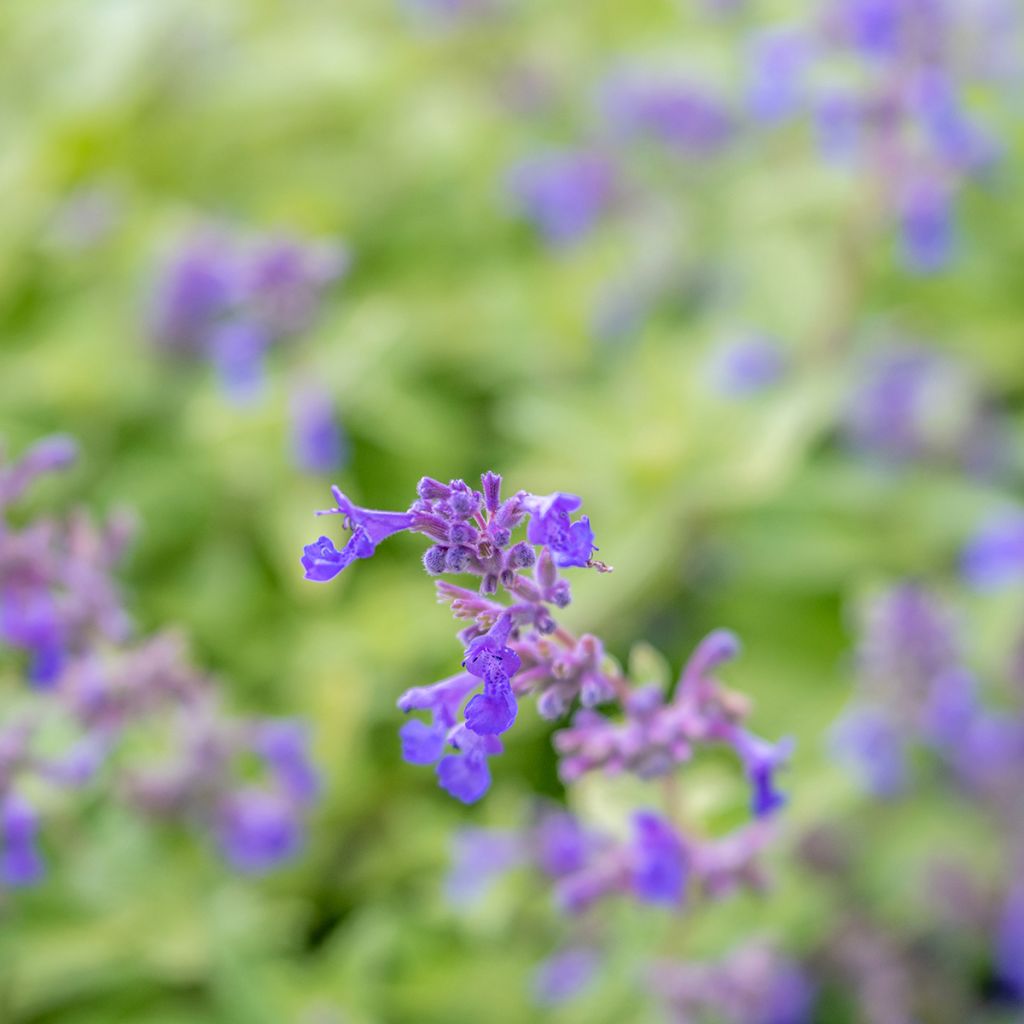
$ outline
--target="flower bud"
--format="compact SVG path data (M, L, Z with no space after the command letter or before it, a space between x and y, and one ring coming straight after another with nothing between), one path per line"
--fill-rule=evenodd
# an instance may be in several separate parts
M446 567L448 553L448 548L441 545L433 545L425 551L422 559L425 570L431 575L439 575L445 571Z

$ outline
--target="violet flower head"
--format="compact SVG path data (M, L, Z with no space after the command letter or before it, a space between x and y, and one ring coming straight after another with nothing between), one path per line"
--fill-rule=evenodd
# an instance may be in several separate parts
M527 856L522 837L518 832L483 828L468 828L459 831L453 839L451 865L446 882L446 892L450 902L467 907L479 901L498 877L523 864Z
M596 152L567 150L544 153L523 161L514 167L508 176L508 190L516 206L535 226L551 246L564 247L576 242L591 231L613 203L616 185L614 167L608 159Z
M320 781L309 752L310 738L308 725L301 720L287 719L261 721L255 728L252 743L254 750L264 761L279 787L292 799L300 803L312 801L319 793Z
M614 131L624 137L649 138L686 157L707 157L716 155L731 141L735 130L735 119L724 103L704 86L680 79L624 71L611 76L602 86L600 103L604 117Z
M743 762L745 771L752 788L751 810L755 817L762 818L772 814L786 803L786 798L776 785L775 776L777 771L785 766L792 754L794 743L791 738L783 739L776 744L772 744L744 730L739 730L735 742L736 748Z
M300 469L311 474L323 474L340 470L348 458L348 443L334 403L326 390L310 382L302 385L293 392L290 403L291 435L291 447L293 460Z
M633 890L642 902L674 906L680 905L684 897L687 877L686 850L679 836L668 822L652 812L642 811L633 815L633 830L631 874Z
M520 668L521 659L507 644L512 626L511 616L502 615L489 632L473 640L467 648L463 665L470 674L484 681L484 691L472 698L466 706L465 717L468 729L482 735L495 735L506 731L514 722L518 708L511 686L511 679Z
M717 347L712 354L709 367L712 384L719 393L730 397L743 398L763 393L779 382L784 376L788 368L788 361L778 342L767 336L754 335L727 342Z
M227 797L218 811L216 826L219 845L224 856L238 870L248 873L262 873L273 869L296 854L302 845L302 829L293 803L281 795L255 788L240 789Z
M477 801L490 789L491 775L488 761L489 757L501 753L503 749L499 740L493 734L481 735L473 732L465 726L459 726L449 735L449 743L456 749L456 753L446 755L437 763L436 772L441 788L467 805Z
M590 563L592 554L595 549L593 533L587 516L583 516L574 523L570 523L570 513L576 511L582 503L580 497L562 492L556 492L546 496L526 495L525 506L530 515L527 538L530 543L548 546L554 555L555 564L561 567L585 567Z
M893 798L904 792L909 777L905 736L883 711L869 707L854 707L845 713L834 726L830 738L831 747L836 757L851 767L863 788L881 800Z
M586 989L595 978L601 964L601 957L597 951L588 947L574 946L558 951L543 961L536 970L533 980L533 993L535 1002L541 1006L555 1006L573 999Z
M219 376L226 395L237 404L248 404L258 398L264 386L264 362L271 338L257 322L239 319L225 321L210 330L207 344L209 356Z
M952 201L948 190L940 184L926 179L922 179L911 183L902 199L900 213L903 263L911 273L922 275L937 273L947 267L952 257L955 241Z
M329 537L322 536L315 543L305 546L302 561L306 578L318 582L325 582L333 578L355 559L372 557L379 543L396 533L412 529L414 518L412 514L364 509L353 504L335 485L332 490L337 504L336 508L317 513L319 515L342 514L344 525L352 531L351 536L343 549L338 551Z
M33 808L16 793L8 792L0 798L0 885L15 887L31 885L40 880L43 873L43 863L37 847L38 818Z
M1024 513L1013 513L991 520L976 531L962 550L960 562L961 574L970 585L979 590L993 590L1024 580Z
M800 113L807 99L806 76L812 56L811 41L798 27L786 26L761 33L753 40L748 64L747 107L753 117L759 121L770 123L794 116Z

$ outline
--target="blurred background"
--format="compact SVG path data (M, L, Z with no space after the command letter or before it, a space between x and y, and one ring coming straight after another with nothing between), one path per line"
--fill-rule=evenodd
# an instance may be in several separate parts
M49 876L34 888L0 890L0 1019L15 1022L301 1022L307 1024L662 1021L665 1012L638 979L642 956L714 957L760 935L806 965L820 996L810 1019L825 1021L1016 1021L1018 1012L981 926L948 893L957 883L992 903L1021 851L998 843L953 785L932 778L898 799L875 800L835 755L835 723L855 694L864 603L899 580L917 580L956 606L974 665L1006 709L1024 694L1008 668L1024 631L1024 544L1004 543L972 579L963 555L985 525L1019 513L1024 388L1023 52L1014 1L637 0L615 4L526 0L50 0L8 0L0 14L0 435L14 454L53 431L75 436L83 454L73 472L32 492L28 508L132 509L138 529L120 575L138 628L179 627L235 712L306 717L325 782L302 856L263 878L235 875L197 838L145 828L93 795L44 840ZM444 895L452 835L466 825L516 826L537 795L563 802L548 724L525 706L486 801L464 809L398 756L396 696L448 674L461 653L447 609L435 605L416 541L400 536L326 587L304 581L298 559L335 484L369 508L405 509L421 475L472 480L492 467L514 488L581 494L611 575L578 574L568 626L597 633L623 662L662 652L670 676L709 628L729 626L745 644L727 682L753 699L756 730L797 740L770 887L677 920L620 907L601 975L579 998L545 1008L531 1000L532 972L559 945L561 924L542 889L517 876L461 909ZM893 949L872 976L902 956L960 965L952 996L947 969L906 973L900 998L847 979L828 952L853 900L866 949ZM823 882L820 861L852 858L850 889ZM575 797L598 811L628 797L599 786ZM691 785L733 801L733 782L713 773ZM220 301L249 311L236 323L209 328ZM21 686L8 658L0 678Z

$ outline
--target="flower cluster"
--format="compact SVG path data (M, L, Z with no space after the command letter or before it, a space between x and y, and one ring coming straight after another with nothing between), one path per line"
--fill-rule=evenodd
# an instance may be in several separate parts
M265 871L293 855L302 843L303 820L319 786L309 758L306 728L299 721L235 717L219 707L215 685L189 665L182 642L172 634L135 638L112 575L128 534L121 519L95 528L84 516L39 519L18 530L0 518L0 653L16 675L26 674L33 687L4 696L5 713L0 730L0 886L30 885L43 875L36 796L48 789L67 792L91 786L145 813L172 819L208 833L232 865L243 871ZM75 448L67 439L53 438L37 443L19 462L0 464L0 507L18 498L37 476L69 465ZM155 762L151 750L165 750L166 760Z
M149 310L149 334L162 349L179 356L206 360L215 368L227 395L239 404L253 401L263 389L266 361L271 350L299 337L312 324L327 289L348 274L350 254L336 243L306 241L283 235L248 238L209 227L181 240L158 278ZM312 473L339 469L345 456L345 440L332 400L322 386L304 378L294 383L291 407L293 455L298 467Z
M1024 802L1017 782L1024 767L1024 707L1019 687L1009 686L994 700L966 660L967 646L959 620L934 594L918 584L901 584L875 598L866 609L859 653L860 691L839 723L834 736L839 755L851 763L870 792L889 799L922 790L930 780L987 817L1001 844L1002 870L984 879L990 894L975 900L976 910L963 913L964 898L949 898L959 906L960 927L982 935L992 948L996 975L1019 997L1024 997L1024 978L1021 974L1024 922L1018 879L1024 853ZM975 884L969 878L955 885L969 888ZM935 886L950 890L948 878Z

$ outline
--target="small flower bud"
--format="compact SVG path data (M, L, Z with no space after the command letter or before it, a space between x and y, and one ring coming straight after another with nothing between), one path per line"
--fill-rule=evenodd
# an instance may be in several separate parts
M560 686L551 686L538 696L537 703L537 710L542 717L549 720L553 720L563 717L569 709L571 700Z
M547 599L558 608L566 608L571 602L571 589L568 581L559 578L549 590L547 594Z
M472 561L472 553L470 549L462 546L456 546L448 549L446 557L446 570L455 573L461 573L467 571Z
M498 577L501 584L506 590L510 590L514 584L515 580L515 572L512 570L507 568L502 570Z
M590 708L613 699L615 695L614 689L605 676L594 673L585 675L582 681L580 693L581 702L584 707Z
M429 477L422 477L417 486L417 492L420 498L428 501L433 500L440 500L447 499L451 493L451 489L449 487L437 480Z
M522 520L525 514L522 501L518 496L514 496L504 502L497 511L495 518L497 525L513 530Z
M498 577L493 573L487 573L482 580L480 590L482 594L489 595L496 593L498 585Z
M490 471L488 471L482 475L481 480L483 490L485 506L488 512L492 514L498 509L500 502L501 476Z
M514 569L523 569L528 568L534 565L536 561L536 555L533 547L523 540L515 545L509 550L507 558L507 564Z
M535 626L538 632L542 634L549 634L554 632L557 626L554 620L545 609L539 609L535 617Z
M441 545L433 545L425 551L422 559L424 567L430 575L439 575L445 571L448 553L448 549Z
M470 519L479 511L480 505L479 495L474 492L466 491L454 491L448 500L448 504L454 516L459 519Z
M474 528L463 522L456 522L449 527L448 534L448 540L454 545L467 545L475 541L478 537L478 533Z

